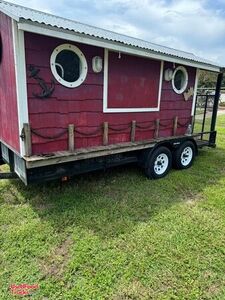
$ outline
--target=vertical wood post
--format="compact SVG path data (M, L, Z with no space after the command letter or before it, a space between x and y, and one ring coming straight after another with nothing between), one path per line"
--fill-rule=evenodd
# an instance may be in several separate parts
M73 152L75 147L74 146L74 130L75 128L73 124L69 124L68 127L68 148L70 152Z
M194 126L195 117L193 116L191 117L191 121L192 129Z
M191 119L192 132L191 133L195 132L194 131L195 117L196 116L192 116Z
M108 145L108 122L104 122L103 125L103 144L104 146Z
M31 129L29 124L28 123L24 123L23 125L24 133L24 140L25 152L25 156L29 156L28 157L32 155L32 148L31 133Z
M136 127L136 122L137 121L133 120L131 126L131 142L135 142Z
M155 138L158 138L159 137L159 133L160 119L156 119L155 124Z
M177 115L174 119L173 133L173 136L176 136L177 131L178 119Z

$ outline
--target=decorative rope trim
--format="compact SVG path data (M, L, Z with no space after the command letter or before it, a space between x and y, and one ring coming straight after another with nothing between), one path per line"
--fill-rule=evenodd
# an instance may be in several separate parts
M171 122L171 120L166 124L162 124L161 120L159 123L160 127L167 128L171 128L167 126L172 125L173 125L173 119Z
M109 129L113 131L120 132L131 128L131 125L130 124L125 127L121 128L115 128L111 126L108 127Z
M96 135L101 132L103 133L103 127L101 126L79 126L82 127L91 128L95 128L97 129L88 132L84 132L80 130L75 127L73 131L81 136L88 137L99 136L101 135ZM61 137L67 133L68 135L68 129L66 128L57 134L53 135L46 135L42 134L36 130L32 129L31 130L32 134L33 134L43 139L47 139L52 140L57 139ZM152 130L156 129L156 126L155 121L143 121L145 122L140 122L136 123L136 129L143 130ZM132 128L132 124L130 123L128 124L116 124L110 125L109 124L108 129L115 132L122 132L129 129L131 130ZM173 120L164 120L159 122L159 128L161 127L165 129L169 129L172 128L173 124ZM190 125L190 121L189 119L186 123L177 122L178 127L186 127L189 123ZM121 128L115 128L118 126L124 126ZM147 124L145 125L142 124Z
M43 135L35 130L33 129L31 129L31 132L35 135L39 137L44 139L48 139L52 140L53 139L57 139L61 137L66 133L68 132L68 129L65 129L61 132L53 136Z
M154 129L155 128L155 124L154 123L156 122L153 121L149 122L150 124L151 125L143 126L137 124L136 127L136 128L141 129Z
M90 136L94 136L99 132L102 130L99 126L97 129L91 132L83 132L79 130L76 129L76 127L74 131L79 134L83 136L87 136L85 137Z
M190 124L190 120L188 120L188 121L184 123L178 122L177 123L178 126L181 127L186 127Z

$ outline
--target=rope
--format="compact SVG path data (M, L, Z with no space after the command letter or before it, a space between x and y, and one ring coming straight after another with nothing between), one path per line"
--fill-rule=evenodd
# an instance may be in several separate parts
M75 132L81 135L86 136L93 136L97 134L97 133L102 129L98 127L97 129L91 132L83 132L79 130L78 131L75 127Z
M185 127L190 124L190 120L189 120L185 123L176 122L178 123L176 124L180 127Z
M120 132L126 130L130 128L130 125L127 126L122 128L114 128L111 126L108 127L109 129L113 131Z
M139 129L154 129L155 125L153 121L148 123L150 123L150 125L145 126L141 126L137 124L136 127Z
M33 129L31 129L31 132L35 135L41 138L46 139L57 139L63 136L63 135L69 130L65 129L61 132L60 133L53 136L43 135L42 134L38 132Z
M68 132L68 129L65 129L59 133L54 135L44 135L33 129L31 129L31 132L35 135L41 138L51 140L60 138ZM78 130L75 126L74 132L82 136L88 137L93 136L95 136L104 129L100 126L101 127L93 126L84 126L89 128L98 127L94 130L89 132L85 132ZM136 123L136 128L142 130L146 130L155 129L155 121L144 121L142 122ZM115 124L108 127L110 131L111 130L117 132L121 132L131 128L131 123L127 124ZM172 121L174 120L169 120L166 125L161 122L159 122L159 126L165 128L165 129L170 128L169 125L172 126L171 121L174 122ZM181 123L179 122L177 123L179 127L185 127L190 123L190 119L185 123ZM115 128L115 126L124 126L121 128ZM142 124L148 124L146 125L140 125Z
M160 121L159 125L164 128L166 128L170 125L172 125L170 120L168 124L162 124Z

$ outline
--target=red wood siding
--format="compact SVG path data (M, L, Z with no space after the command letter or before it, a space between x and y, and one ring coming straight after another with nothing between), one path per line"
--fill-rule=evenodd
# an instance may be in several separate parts
M2 50L2 60L0 64L0 140L2 141L18 152L20 151L19 142L18 112L17 107L16 85L15 72L15 68L13 47L12 26L11 19L7 16L0 12L0 34L1 36L3 49Z
M68 146L66 130L69 124L74 124L78 132L75 133L75 147L79 148L93 146L102 145L102 122L109 122L109 143L113 143L130 141L130 125L132 120L136 120L138 125L136 132L136 140L152 139L154 135L154 127L152 123L159 117L163 126L160 127L160 136L171 136L173 131L173 118L178 115L180 125L187 123L190 119L192 103L192 99L185 101L183 95L177 95L172 89L172 84L164 81L162 85L162 92L160 108L160 112L118 113L103 113L103 72L97 74L92 71L91 61L93 56L99 56L104 57L104 49L92 46L75 43L73 44L77 46L83 51L88 63L88 74L84 83L80 86L74 89L69 89L56 82L56 87L54 92L50 98L41 100L34 97L32 93L38 93L40 88L34 79L28 77L28 98L29 116L31 127L36 132L32 136L32 143L33 153L36 154L67 150ZM55 47L69 41L65 41L34 34L26 33L25 38L26 57L27 69L31 63L40 69L39 75L49 84L53 78L49 64L51 54ZM160 62L143 59L149 67L153 61L153 68L156 72L157 78L152 80L156 82L159 80L159 68ZM196 70L193 68L187 68L189 78L189 82L188 86L194 86L195 74ZM62 133L60 137L51 140L42 138L38 134L46 136L55 136ZM178 134L184 134L188 125L178 128ZM147 96L143 102L141 98L139 102L143 107L147 106ZM165 63L164 69L169 67L173 69L173 64ZM126 95L128 99L133 93L131 88L131 93ZM126 106L128 102L133 108L133 104L127 99ZM138 68L137 65L132 68ZM134 102L138 98L134 98Z
M108 69L108 108L156 108L158 105L158 96L160 76L160 72L161 62L159 61L148 59L147 61L145 58L122 54L119 57L119 54L114 52L109 52Z

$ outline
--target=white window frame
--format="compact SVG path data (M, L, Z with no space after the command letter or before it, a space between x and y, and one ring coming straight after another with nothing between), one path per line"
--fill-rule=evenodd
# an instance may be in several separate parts
M85 80L87 75L88 69L87 62L85 57L83 53L79 48L74 45L70 44L62 44L60 45L54 49L51 55L50 62L51 70L56 80L61 84L66 87L70 88L74 88L80 86ZM73 82L69 82L60 77L60 76L57 72L56 65L55 61L58 54L64 50L68 50L73 52L79 57L80 61L80 74L79 78L75 81Z
M117 113L136 112L155 112L160 110L160 106L162 89L163 71L164 65L164 61L161 61L160 74L159 84L158 99L158 103L157 107L151 108L152 107L146 108L108 108L108 62L109 50L107 49L105 49L104 54L104 79L103 98L103 112L106 113Z
M180 66L176 68L173 73L172 81L172 85L174 92L178 94L182 94L186 89L188 84L188 73L185 67L181 66ZM182 88L179 91L176 87L174 81L176 74L178 71L182 71L185 76L184 84Z

